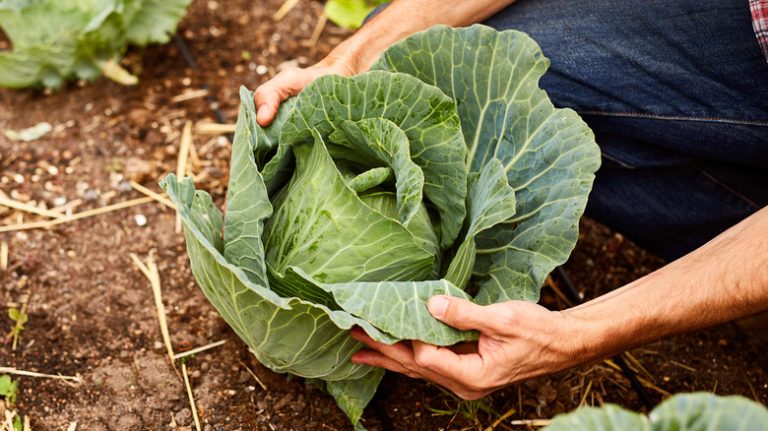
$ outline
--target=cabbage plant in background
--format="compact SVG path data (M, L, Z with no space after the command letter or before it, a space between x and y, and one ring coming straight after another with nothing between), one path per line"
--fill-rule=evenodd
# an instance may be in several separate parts
M128 45L143 46L153 43L166 43L176 28L191 0L0 0L0 27L12 44L12 50L0 52L0 87L22 88L42 86L52 88L59 88L65 80L74 79L92 80L102 75L124 84L134 84L137 78L118 65Z
M600 158L592 132L573 110L555 108L537 82L549 65L536 43L523 33L476 26L460 29L439 26L415 35L389 48L369 72L353 77L323 76L283 104L275 122L264 130L256 124L252 92L241 89L241 106L233 147L229 185L224 216L205 191L196 191L191 180L170 175L161 183L177 207L182 220L193 274L206 296L267 368L321 381L353 423L357 424L384 371L348 361L362 345L348 336L348 330L357 324L378 341L389 343L411 338L443 346L476 338L476 333L454 330L430 316L424 303L437 293L470 299L482 305L509 300L538 301L540 288L550 270L565 261L576 243L578 227Z
M352 29L359 28L363 23L368 15L378 6L385 3L390 0L327 0L324 6L324 13L332 22L341 27Z
M700 393L675 395L658 406L647 416L631 412L615 405L609 404L599 407L584 407L570 413L557 416L543 431L722 431L747 431L768 430L768 410L760 404L740 396L719 397L709 393Z

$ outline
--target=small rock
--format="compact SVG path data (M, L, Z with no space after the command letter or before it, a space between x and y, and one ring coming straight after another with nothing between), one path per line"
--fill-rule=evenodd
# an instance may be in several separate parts
M96 190L92 189L88 189L90 190L85 191L83 195L83 198L87 201L94 201L98 199L99 199L99 194Z
M278 411L284 407L293 400L293 396L291 393L287 393L287 394L280 398L274 406L274 411Z
M127 179L140 183L147 179L149 179L154 176L154 166L148 161L135 157L131 157L125 160L124 174Z
M146 226L147 222L147 217L142 214L136 214L135 216L134 214L134 219L137 225L140 227Z
M185 408L180 411L176 413L174 417L177 423L178 424L183 426L188 425L191 423L192 419L192 414L189 408Z

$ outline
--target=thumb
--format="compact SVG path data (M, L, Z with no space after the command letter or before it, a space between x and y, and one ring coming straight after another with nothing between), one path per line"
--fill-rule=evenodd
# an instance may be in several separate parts
M493 332L493 327L492 323L493 317L488 312L485 307L464 299L442 295L438 295L431 298L428 302L427 307L431 314L437 319L451 326L461 330L478 330L482 332Z
M254 94L255 102L257 109L256 119L259 124L264 127L268 126L273 120L280 104L284 100L276 87L271 83L269 82L257 88Z

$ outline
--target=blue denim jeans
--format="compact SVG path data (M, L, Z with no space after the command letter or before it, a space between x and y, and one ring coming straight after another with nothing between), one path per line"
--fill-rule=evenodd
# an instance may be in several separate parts
M694 249L762 207L768 205L768 65L753 33L747 0L519 0L484 23L499 30L514 29L526 32L538 42L552 65L540 82L556 106L576 109L594 131L604 159L587 206L587 214L623 234L664 259L672 260Z

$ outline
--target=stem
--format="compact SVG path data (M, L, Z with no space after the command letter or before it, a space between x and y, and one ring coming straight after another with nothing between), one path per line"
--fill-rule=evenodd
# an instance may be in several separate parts
M134 85L138 83L138 78L130 73L119 64L115 59L111 59L100 64L102 73L105 77L123 85Z

